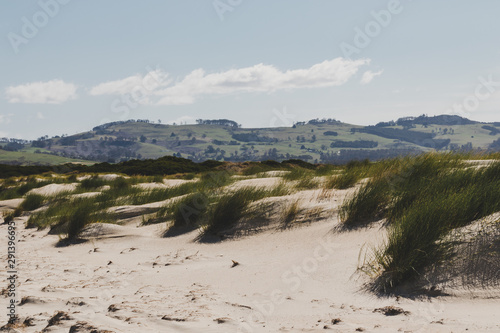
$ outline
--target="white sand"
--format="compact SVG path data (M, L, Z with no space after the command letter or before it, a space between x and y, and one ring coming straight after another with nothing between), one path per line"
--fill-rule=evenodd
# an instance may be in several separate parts
M77 187L78 183L73 183L71 184L51 184L38 188L33 189L28 192L27 194L38 194L42 195L51 196L56 195L63 192L69 192L74 191Z

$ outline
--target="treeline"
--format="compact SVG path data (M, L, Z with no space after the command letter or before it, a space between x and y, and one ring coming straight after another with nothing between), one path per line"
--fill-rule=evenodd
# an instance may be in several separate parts
M134 120L136 119L132 119L124 121L119 121L111 122L100 125L93 128L92 131L97 132L97 134L105 134L105 130L111 127L118 125L132 123L150 123L150 120L144 119L140 119Z
M330 147L333 148L375 148L378 146L378 142L374 141L364 140L349 141L338 140L331 142Z
M265 136L259 136L258 134L252 133L240 133L238 134L233 134L232 137L235 140L245 142L266 142L264 143L278 142L278 139Z
M487 125L483 125L485 126L482 126L482 130L483 129L490 131L490 135L494 136L500 133L500 129L498 129L495 127Z
M210 160L200 163L196 163L188 159L181 158L170 156L166 156L158 159L138 160L132 160L115 164L111 164L106 162L88 166L79 164L67 164L56 166L19 166L0 164L0 178L6 178L16 176L26 176L51 172L60 174L77 173L122 173L128 175L169 175L179 173L185 173L209 171L225 163Z
M490 144L489 148L495 150L500 150L500 139L498 139L494 141Z
M131 176L136 175L154 176L152 175L168 175L180 173L194 173L212 171L218 170L229 162L224 162L209 160L200 163L196 163L188 159L180 158L172 156L166 156L158 159L138 160L127 161L115 164L105 163L101 163L88 166L77 164L68 164L56 166L17 166L0 164L0 178L27 176L41 174L49 172L60 174L93 173L119 173ZM267 166L272 166L280 168L286 168L291 164L313 169L315 166L302 160L295 159L291 159L280 162L273 161L255 162L251 163Z
M432 116L430 117L424 114L418 117L408 117L400 118L395 121L383 122L379 122L375 127L401 126L408 128L414 127L417 125L421 125L425 126L432 125L448 126L459 125L465 125L476 124L477 122L468 119L457 115L444 115Z
M399 140L416 144L417 145L425 147L432 148L439 150L445 147L450 143L451 139L434 139L435 134L414 131L391 128L380 127L372 126L368 126L363 128L352 128L351 132L357 132L370 134L375 135L386 138L391 139Z
M213 120L203 119L197 119L196 122L197 124L202 125L213 125L226 126L230 127L237 128L241 127L241 125L234 121L226 119L217 119Z
M342 150L338 152L334 153L335 152L322 153L320 159L321 163L330 164L345 164L352 161L358 161L367 160L375 161L389 158L393 158L401 156L416 155L422 152L417 149L379 149L377 150Z

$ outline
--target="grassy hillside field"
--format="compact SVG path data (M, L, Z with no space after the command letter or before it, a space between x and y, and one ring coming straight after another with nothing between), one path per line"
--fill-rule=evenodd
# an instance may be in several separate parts
M375 160L432 151L459 151L498 150L500 146L500 123L485 124L454 116L444 116L428 117L421 116L416 118L402 118L396 122L380 123L375 126L359 126L328 119L297 123L292 127L266 128L239 128L235 122L223 121L201 122L195 125L166 125L134 120L110 123L95 127L92 131L64 137L45 138L32 143L32 147L26 147L20 152L11 155L1 150L1 161L14 161L27 163L63 163L69 161L42 154L33 154L35 150L52 153L67 158L104 162L116 162L134 159L152 159L167 155L188 158L194 161L214 160L239 162L250 161L299 159L312 163L328 163L341 164L349 161L366 159Z

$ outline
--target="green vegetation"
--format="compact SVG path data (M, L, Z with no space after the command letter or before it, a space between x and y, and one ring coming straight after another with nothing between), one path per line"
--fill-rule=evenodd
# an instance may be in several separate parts
M20 206L24 211L31 211L36 209L40 207L45 203L46 197L38 194L28 194Z
M105 185L107 185L107 183L103 178L98 176L99 175L94 175L94 176L87 178L83 179L80 183L79 188L86 191L89 190L95 190Z
M481 123L455 116L444 115L433 117L408 117L371 126L350 125L333 119L315 119L305 122L299 122L290 127L272 128L244 128L217 120L205 120L195 125L165 125L142 120L131 120L114 122L97 126L90 131L69 136L48 138L44 137L32 142L5 142L0 149L0 163L21 165L50 165L68 163L79 163L83 159L94 162L105 162L92 172L111 172L105 164L136 159L153 159L172 154L177 157L186 157L197 162L208 160L238 162L297 159L314 163L328 163L343 164L355 159L381 160L411 154L434 151L473 151L477 149L498 151L500 141L495 137L500 131L496 123ZM126 167L128 175L143 173L134 163ZM145 166L147 174L158 174L154 167ZM79 159L70 159L62 156L74 157ZM196 169L192 172L208 171Z
M280 218L283 228L287 228L296 218L300 211L299 200L294 200L289 204L285 206L283 211L281 213L281 218Z
M448 154L430 154L412 158L404 158L391 161L391 165L386 165L386 171L373 178L352 196L346 199L340 210L340 217L347 227L361 226L367 222L386 217L388 222L388 242L374 251L373 259L367 267L378 274L376 286L381 289L389 289L405 282L418 279L431 267L450 259L453 252L454 241L443 240L451 231L467 225L476 220L500 210L500 162L481 168L467 167L462 160L463 156Z
M351 171L347 170L340 174L331 176L328 178L325 184L325 188L332 189L345 189L353 187L359 180L359 175Z
M224 231L227 231L236 225L236 223L248 213L249 204L253 201L263 197L263 190L252 188L243 188L232 193L221 196L215 204L211 206L207 214L207 219L206 224L203 225L203 236L212 235L216 235Z
M341 206L339 213L339 217L346 227L356 227L378 219L382 217L385 210L385 205L388 198L387 196L386 185L383 181L375 180L370 180L367 184L361 187L353 196L346 199Z

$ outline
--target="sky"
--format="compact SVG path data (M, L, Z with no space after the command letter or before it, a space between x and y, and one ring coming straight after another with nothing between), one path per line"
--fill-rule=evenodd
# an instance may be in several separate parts
M0 9L0 136L26 139L82 132L107 122L131 119L145 119L165 123L194 123L196 119L232 119L246 127L290 126L295 122L318 118L333 118L352 124L368 125L407 116L453 114L485 122L500 121L500 2L496 0L356 0L134 0L43 0L1 1Z

